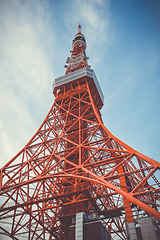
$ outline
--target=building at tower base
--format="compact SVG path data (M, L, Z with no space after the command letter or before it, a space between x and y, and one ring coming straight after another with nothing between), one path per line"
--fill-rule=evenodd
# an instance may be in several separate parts
M75 218L73 218L72 224L73 225L69 226L69 240L90 240L88 239L95 240L111 240L111 237L103 223L96 213L91 214L93 215L86 216L85 213L81 212L79 213L77 213Z
M154 218L150 217L140 218L138 226L136 226L135 222L127 223L126 224L128 239L129 240L160 240L160 230L156 223Z

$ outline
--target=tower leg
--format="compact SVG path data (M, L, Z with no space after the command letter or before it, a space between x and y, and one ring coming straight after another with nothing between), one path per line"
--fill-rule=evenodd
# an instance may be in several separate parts
M123 196L124 206L126 219L128 223L130 223L134 222L132 211L130 202L125 198ZM118 179L120 179L121 189L125 191L126 192L127 192L127 188L125 176L123 175ZM118 169L118 173L120 174L124 172L123 170L123 166L121 164Z

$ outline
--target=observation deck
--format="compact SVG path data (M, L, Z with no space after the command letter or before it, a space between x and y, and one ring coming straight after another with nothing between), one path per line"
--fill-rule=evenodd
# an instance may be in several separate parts
M89 84L90 82L90 86L92 89L92 96L96 103L97 101L98 105L98 108L101 109L104 103L104 96L102 90L100 86L97 78L93 70L89 68L85 67L60 77L55 79L53 83L53 91L54 95L59 92L64 85L66 86L71 83L73 83L73 84L77 81L79 81L81 85L82 83L83 85L84 80L87 80Z

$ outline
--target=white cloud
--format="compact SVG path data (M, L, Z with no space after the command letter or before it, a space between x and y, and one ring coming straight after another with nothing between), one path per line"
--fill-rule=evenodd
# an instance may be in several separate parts
M54 77L51 62L54 58L55 49L54 48L54 35L49 23L51 15L46 1L35 1L0 1L0 30L1 34L0 41L0 113L0 141L1 159L0 166L1 166L18 152L20 147L22 148L32 136L37 129L37 125L40 124L49 109L53 100L51 89Z
M92 59L92 67L94 67L98 61L99 63L103 52L103 44L105 44L105 48L109 47L112 38L112 34L110 30L110 18L108 2L110 1L96 0L92 0L88 1L82 0L84 1L71 1L70 8L69 7L67 12L66 10L65 21L68 29L72 32L72 29L76 29L74 24L77 24L77 28L79 23L81 23L82 27L82 33L84 33L85 34L88 45L87 50L88 53L90 58ZM98 50L101 48L101 51Z

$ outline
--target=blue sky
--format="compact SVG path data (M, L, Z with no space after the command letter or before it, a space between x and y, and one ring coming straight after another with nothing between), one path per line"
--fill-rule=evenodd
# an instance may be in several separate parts
M52 85L54 78L64 75L65 71L64 66L72 48L72 40L77 31L78 24L81 23L83 33L86 37L87 45L87 56L89 56L89 63L96 74L102 88L105 98L102 114L103 120L107 128L117 137L138 151L160 162L160 81L160 0L90 0L86 1L64 0L0 0L0 6L0 154L1 152L0 167L12 158L17 152L21 150L37 130L47 114L53 103Z

